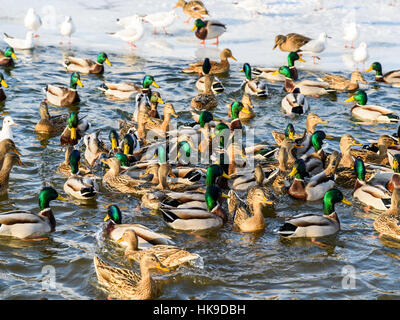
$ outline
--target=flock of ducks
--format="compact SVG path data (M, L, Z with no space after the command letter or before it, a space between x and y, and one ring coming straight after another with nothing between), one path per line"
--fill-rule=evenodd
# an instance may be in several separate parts
M324 32L316 39L292 33L275 37L275 48L288 52L288 64L280 67L252 67L247 63L243 64L242 101L233 101L227 105L227 119L216 119L211 112L218 106L218 94L225 89L217 77L230 71L229 59L236 60L230 49L221 50L220 61L205 60L191 64L181 72L199 75L196 85L199 92L191 101L193 123L183 125L176 129L170 125L173 117L178 117L173 104L163 102L161 93L153 89L160 88L153 75L146 75L141 84L104 82L99 88L105 95L123 99L135 98L135 106L131 120L119 120L119 128L109 131L109 143L100 140L98 131L90 133L90 123L76 112L54 116L50 115L48 106L66 107L79 103L78 87L84 87L79 74L96 74L106 72L104 65L113 66L105 52L99 53L95 61L86 58L68 57L63 62L66 74L70 73L68 86L47 85L43 90L47 98L39 105L40 118L34 129L39 134L52 137L60 135L60 144L66 147L65 159L56 170L65 177L64 191L70 198L82 201L93 201L100 192L98 179L103 187L118 193L130 194L141 200L141 206L159 212L168 226L179 231L199 231L219 228L231 220L234 229L244 232L264 231L266 224L262 211L271 209L279 196L286 194L301 201L322 201L322 215L305 213L287 219L275 232L284 237L306 237L320 245L325 245L315 239L337 233L340 229L339 216L334 206L339 202L352 205L337 187L354 188L353 197L363 204L366 211L372 208L383 211L375 220L374 227L379 234L400 240L399 213L400 189L400 133L382 135L378 140L360 149L351 149L361 145L348 133L340 138L340 151L326 152L324 141L332 138L317 126L328 122L314 113L307 113L305 133L296 135L294 126L290 122L284 132L271 131L277 146L259 144L245 148L238 132L245 132L245 123L256 117L252 100L268 96L268 82L281 82L288 95L282 99L282 111L290 116L301 115L309 110L307 96L319 98L334 92L349 92L350 97L344 102L353 102L352 115L358 121L399 122L398 116L388 108L368 104L367 94L358 85L365 82L361 72L355 70L349 78L329 73L322 78L298 81L299 73L295 66L296 61L305 62L302 55L311 55L315 61L324 49L327 36ZM110 205L104 220L103 235L125 250L125 257L140 264L140 274L124 268L114 267L94 255L94 264L98 280L109 292L111 298L124 299L153 299L161 294L159 285L152 277L152 270L157 269L166 272L202 257L177 247L171 237L155 232L143 225L123 223L123 215L118 205ZM52 187L44 187L39 194L39 214L21 210L0 213L0 235L29 240L41 240L56 230L56 220L49 203L54 200L68 201ZM7 194L11 169L15 165L22 165L12 134L12 126L18 125L7 115L0 133L0 195ZM224 25L200 20L209 14L201 1L178 0L176 6L195 21L196 34L202 41L219 37L226 29ZM383 74L381 63L375 62L365 72L376 71L376 82L398 86L400 82L400 69ZM17 58L12 47L0 52L0 66L11 67ZM208 167L198 166L190 160L199 153L208 160ZM41 25L29 12L25 24L34 31ZM84 153L74 147L82 139L85 146ZM0 72L0 85L8 88L6 80ZM0 88L0 101L7 99L4 91ZM158 107L159 103L164 105L161 117ZM349 35L345 41L352 41Z

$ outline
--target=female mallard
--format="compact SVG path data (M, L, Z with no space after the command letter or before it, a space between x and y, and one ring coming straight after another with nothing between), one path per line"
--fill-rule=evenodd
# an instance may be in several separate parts
M202 67L203 72L204 76L204 92L194 97L191 101L191 106L196 110L202 111L205 110L209 110L216 107L218 105L218 101L212 91L212 85L214 76L210 74L211 65L209 59L205 57Z
M252 214L248 212L245 206L241 203L236 194L233 190L230 190L228 196L229 196L228 203L235 200L235 205L233 205L233 209L234 217L233 221L236 226L243 232L254 232L264 230L266 225L264 217L262 211L264 205L267 204L271 205L274 203L268 200L265 193L263 189L257 188L252 195L254 199L252 203Z
M70 156L69 160L71 171L71 175L65 183L64 188L65 193L77 199L82 200L87 200L95 198L99 190L99 187L95 180L91 178L82 176L79 175L80 157L80 152L77 150L73 150Z
M138 245L138 238L134 230L128 228L123 234L120 241L125 241L128 245L125 251L125 256L129 259L133 260L139 263L143 257L148 254L154 254L158 258L162 265L166 266L168 268L175 268L183 264L199 259L201 257L197 254L194 254L184 250L172 245L155 245L147 249L143 250L139 250Z
M75 72L71 74L70 83L70 88L58 86L51 85L47 85L44 89L46 93L47 101L53 105L61 107L70 106L74 104L79 102L80 100L77 90L77 85L83 87L82 81L81 83L80 78L80 74Z
M1 141L0 142L0 168L1 170L5 157L5 155L10 152L17 153L15 154L21 155L21 153L17 150L14 142L10 139L5 139Z
M377 73L376 74L375 78L376 82L383 82L389 84L395 85L399 85L400 83L400 70L396 70L390 71L384 74L382 72L382 66L379 62L375 62L364 72L368 72L373 70Z
M273 48L274 50L277 46L281 51L292 52L296 52L300 50L300 48L311 40L311 38L309 38L300 34L295 33L291 33L286 35L277 35L275 38L275 45Z
M104 142L99 139L100 130L97 131L90 134L86 134L84 137L84 143L86 147L84 155L86 160L89 165L89 166L93 167L96 163L97 160L101 158L101 156L105 154L109 154L110 151L109 151Z
M127 82L117 83L106 82L98 88L107 95L113 96L119 99L129 99L133 95L138 93L146 93L150 99L151 93L150 85L155 87L159 89L159 85L155 82L154 77L150 75L146 75L143 80L142 86Z
M55 231L56 223L53 213L49 205L50 201L58 199L59 200L66 201L66 199L58 195L57 191L50 187L44 187L39 194L39 207L40 211L38 215L34 214L29 211L18 210L0 213L0 235L14 237L22 239L35 239L47 236L51 232Z
M161 295L161 290L158 284L152 279L151 270L154 269L159 269L163 271L168 271L170 270L163 266L154 254L149 254L142 257L140 264L140 275L130 270L123 268L118 268L110 266L96 256L94 256L94 265L99 283L107 288L110 294L109 298L128 300L147 300L154 299Z
M353 91L358 89L359 87L359 82L366 83L367 83L364 79L362 75L359 71L355 71L351 73L351 75L350 80L343 76L334 74L325 74L323 78L321 80L329 84L329 88L334 90L341 91Z
M316 97L320 97L320 96L329 94L329 83L325 82L308 80L304 80L299 82L294 82L289 68L285 66L282 66L272 74L281 74L285 76L285 80L284 87L285 91L289 92L293 92L297 87L303 95L308 95Z
M228 72L230 68L230 64L229 63L228 58L230 58L236 61L238 60L235 57L234 58L230 49L225 48L221 51L220 56L220 62L214 61L210 61L211 68L210 69L209 73L212 74L220 74ZM193 63L183 70L184 73L195 73L202 74L202 67L203 63L201 62L196 62L198 63Z
M299 88L295 88L293 92L290 93L283 98L281 102L282 109L284 110L286 114L293 117L297 114L302 114L308 111L309 107L308 102L304 95L301 93Z
M174 106L170 103L166 103L164 106L164 111L163 113L164 119L159 119L155 118L151 119L151 122L147 122L145 125L145 129L147 130L151 130L161 134L164 134L169 131L170 126L170 122L171 116L177 118L178 116L175 111Z
M2 88L3 87L8 88L8 84L6 82L2 73L0 73L0 102L5 100L6 98L6 96Z
M0 50L0 66L13 66L14 64L13 58L14 59L18 59L14 52L14 49L8 46L4 52Z
M83 119L79 120L78 115L76 112L71 112L69 116L67 121L67 125L61 135L60 139L61 145L76 145L84 134L90 127L90 123Z
M203 40L199 43L205 45L205 40L207 40L216 38L216 42L212 44L217 45L219 44L219 38L222 34L226 32L226 25L218 21L214 20L208 20L196 19L192 31L196 30L195 34L198 39Z
M70 56L63 62L63 66L65 67L68 72L78 72L84 74L98 74L104 72L104 63L110 66L112 65L108 58L107 53L102 52L97 55L97 61L95 62L89 59L78 58Z
M335 211L335 203L341 202L349 205L353 205L345 199L341 191L337 189L330 189L323 195L323 205L324 215L322 216L315 214L311 214L309 213L297 215L286 220L284 225L283 225L278 229L278 233L283 236L292 238L299 237L312 237L310 238L322 237L334 234L340 230L340 222L337 214Z
M9 185L9 177L13 166L16 165L23 166L23 165L17 153L12 152L6 154L3 161L3 164L0 171L0 196L7 194Z
M371 122L369 121L385 122L383 123L398 122L400 118L391 110L380 106L374 105L367 105L368 98L366 92L362 90L358 90L349 98L345 102L355 101L355 105L351 109L352 116L357 120Z
M399 214L400 194L400 189L398 185L394 190L391 199L391 205L389 209L382 213L375 219L374 224L374 229L381 235L379 236L384 236L392 238L400 241L400 218Z
M47 105L46 101L42 101L40 105L40 109L39 110L41 118L35 127L35 131L39 133L50 134L58 133L64 130L68 118L68 114L63 114L54 116L50 116L48 109L48 105Z
M220 197L223 196L220 188L215 185L207 187L204 197L207 205L207 209L198 206L190 208L174 209L160 208L164 219L171 228L175 229L188 231L189 230L204 230L212 228L220 228L227 220L227 216L219 202Z
M241 121L249 120L255 117L254 107L252 103L250 95L246 93L244 93L242 97L241 104L242 102L243 107L238 114ZM228 116L232 119L232 107L233 103L225 105L228 107Z
M281 74L273 74L276 70L276 68L253 68L252 71L254 75L264 78L270 81L285 81L285 76ZM306 62L305 60L301 58L301 54L299 54L296 52L290 52L288 55L288 69L289 67L291 73L291 77L294 81L298 80L298 73L296 68L295 67L295 61L299 61L304 63Z
M251 71L251 67L248 63L244 63L243 68L240 70L245 73L245 79L243 83L246 94L247 93L251 95L255 95L259 97L266 97L268 94L268 88L266 82L254 79L252 79Z
M380 210L387 210L390 206L390 202L391 196L387 189L380 185L372 185L368 184L365 180L365 176L366 172L365 167L363 160L359 157L356 157L354 164L354 168L357 178L354 188L353 197L357 199L368 206L367 208L371 207Z
M198 18L202 18L209 15L207 10L204 5L202 1L196 0L192 0L187 2L184 0L179 0L173 8L174 9L180 7L182 7L184 13L189 17L185 22L185 23L189 23L190 19L193 18L197 19Z

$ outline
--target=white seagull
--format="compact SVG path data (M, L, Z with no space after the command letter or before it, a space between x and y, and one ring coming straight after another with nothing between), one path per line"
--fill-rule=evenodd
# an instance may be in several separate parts
M42 24L41 18L40 17L35 11L33 8L29 8L24 20L24 24L26 28L33 31L37 31ZM36 38L39 35L35 35Z
M137 16L136 17L135 19L130 21L127 25L124 21L123 24L121 24L126 26L125 28L119 31L114 33L109 33L112 37L121 39L125 41L130 45L132 50L137 46L133 43L138 40L142 37L144 29L142 24L143 20L141 17ZM120 23L122 19L120 19L119 22Z
M178 16L173 9L172 11L170 11L160 12L144 16L144 21L149 23L153 25L154 29L154 34L158 33L157 32L156 29L158 28L162 28L166 35L167 34L168 34L165 28L171 25Z
M348 48L347 42L351 42L351 48L354 48L354 42L358 37L359 34L357 25L355 22L351 22L351 23L344 24L343 29L343 39L346 41L345 48Z
M312 55L314 64L316 64L315 62L315 58L320 59L316 54L320 53L325 50L326 44L326 39L329 38L325 32L323 32L319 35L318 39L315 39L311 40L300 48L300 53L308 54Z
M12 126L14 125L15 126L19 124L15 123L11 117L12 116L6 116L3 121L3 124L2 129L0 133L0 141L4 140L5 139L9 139L13 140Z
M60 32L62 36L62 40L64 36L68 36L69 38L69 45L71 42L71 36L75 31L75 26L72 20L72 17L70 16L66 16L64 21L61 23L60 28ZM63 42L61 39L60 44L64 43Z
M366 43L365 42L361 42L363 43L360 43L359 47L354 50L353 55L353 59L354 61L357 65L356 70L358 70L358 65L361 61L363 64L363 69L365 69L365 62L369 57L368 51L367 49L368 47Z
M19 39L12 37L5 33L4 34L4 40L8 45L14 49L31 49L34 47L34 43L33 39L34 35L33 31L27 31L25 39Z

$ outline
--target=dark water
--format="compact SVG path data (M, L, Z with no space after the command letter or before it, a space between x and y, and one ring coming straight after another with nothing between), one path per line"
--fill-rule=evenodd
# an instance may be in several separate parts
M51 205L57 221L57 229L47 240L34 242L0 238L0 299L36 299L43 296L52 299L104 299L108 295L98 287L92 259L95 253L117 265L138 269L137 265L124 260L122 249L98 236L106 211L106 205L117 203L122 210L124 223L138 223L173 237L177 245L202 256L204 267L184 267L170 274L156 275L163 283L162 299L341 299L349 298L374 299L400 298L398 282L400 275L399 262L400 246L398 242L373 238L376 234L372 225L376 213L372 212L367 216L356 201L352 207L338 205L337 210L341 223L341 232L323 240L329 246L323 249L307 240L284 240L273 232L287 217L306 212L322 213L322 201L306 203L295 200L286 195L278 198L274 210L265 215L267 226L265 231L257 234L247 234L234 231L230 222L220 229L198 235L175 231L166 226L161 215L137 210L138 200L133 197L109 191L102 187L96 201L86 206L73 201L65 202L53 201ZM64 54L94 57L98 52L71 49L63 52L59 47L40 47L32 52L20 53L15 67L3 72L10 87L6 89L7 99L0 107L2 114L10 114L19 125L14 130L15 141L26 167L14 167L11 174L9 194L0 201L0 211L19 209L38 211L38 193L43 186L52 186L64 196L63 185L66 179L54 171L64 159L64 150L60 145L58 136L44 141L37 138L34 128L39 118L39 105L44 96L41 90L48 83L65 85L69 83L69 74L65 73L60 63ZM129 119L133 108L133 101L123 101L107 98L95 88L105 79L112 81L133 80L139 84L145 74L152 74L160 86L159 90L165 102L173 103L179 116L178 123L190 121L190 100L196 94L195 77L178 72L190 61L177 60L147 60L139 57L110 52L111 67L107 67L104 76L82 75L83 88L78 88L82 103L72 108L49 107L50 114L77 110L92 123L92 130L102 129L100 137L107 142L108 130L117 127L119 119ZM321 128L336 138L327 145L327 151L337 150L341 134L350 133L360 142L376 138L381 134L396 132L396 125L364 126L351 121L350 107L342 102L348 97L345 93L336 97L310 98L311 111L330 121ZM252 99L258 116L246 125L256 131L256 141L268 140L273 143L271 130L284 128L290 120L298 132L304 131L306 115L291 120L284 116L279 105L284 94L281 84L269 85L270 95L267 99ZM225 106L232 98L239 99L242 93L240 86L243 77L239 64L234 64L229 77L221 78L226 90L218 96L219 104L215 112L216 116L227 119ZM398 89L383 86L369 89L369 103L382 105L400 112L398 105ZM56 288L43 290L42 283L47 268L55 268ZM354 268L356 275L355 287L348 289L343 284L343 269ZM347 199L352 200L351 191L342 189ZM302 77L312 77L306 72L301 72ZM372 75L368 75L368 80L373 81Z

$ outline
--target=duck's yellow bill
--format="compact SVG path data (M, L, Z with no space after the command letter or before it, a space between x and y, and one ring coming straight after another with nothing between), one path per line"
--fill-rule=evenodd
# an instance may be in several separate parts
M371 66L366 70L365 71L365 72L369 72L373 70L373 67Z
M273 72L272 75L278 75L279 74L279 70L277 70Z
M6 80L1 80L1 82L0 82L2 86L8 88L8 84L4 81Z
M394 161L393 162L393 170L398 169L399 165L398 161L396 160Z
M15 148L13 150L14 154L15 153L21 156L23 155Z
M108 164L108 159L101 159L101 162L105 164Z
M294 133L293 132L289 132L288 137L289 139L294 140Z
M358 146L362 146L362 144L357 142L357 141L354 140L352 143L352 145Z
M111 142L112 144L112 149L116 149L117 147L117 141L114 137Z
M105 61L107 65L112 66L111 61L110 63L109 59L106 59Z
M71 133L71 140L76 140L77 138L77 130L76 128L72 128L70 129Z
M335 139L333 137L326 135L325 138L328 139Z
M154 81L153 80L152 84L154 87L159 88L161 87Z
M239 71L243 72L245 70L243 68Z
M320 124L321 123L328 123L328 120L321 120Z
M110 220L110 218L108 214L107 214L105 218L104 217L104 221L106 221Z
M164 101L159 97L157 100L158 103L163 104L164 104Z
M121 243L125 240L122 238L119 239L115 242L120 243Z
M230 196L227 195L223 193L222 192L221 197L228 199L230 199Z
M128 155L129 153L129 149L130 149L128 144L125 144L124 147L124 154Z
M156 268L161 270L165 272L169 272L171 270L166 267L162 265L160 264L162 263L157 263Z
M301 145L295 145L295 148L303 148L305 146Z
M229 57L233 59L233 60L237 61L237 59L233 56Z
M11 56L13 59L18 59L16 55L14 54L16 53L12 53Z
M306 61L304 59L300 58L299 57L298 61L305 63Z
M191 31L193 31L197 28L196 25L194 25Z
M224 172L222 173L222 177L223 177L227 179L231 179L231 177Z
M250 114L250 111L248 109L244 108L242 108L241 112L245 113L246 114Z
M345 102L350 102L355 100L354 97L355 96L353 96L349 98L344 101Z
M175 113L172 113L171 115L176 118L180 117Z
M79 80L81 79L77 79L77 84L81 87L83 87L83 85L81 81Z
M298 171L296 167L294 167L290 173L289 176L292 177L297 174Z
M58 195L56 199L59 200L63 201L67 201L69 200L65 198L59 195Z
M343 203L348 205L352 205L352 203L345 199L342 200Z
M263 203L271 205L273 204L273 201L268 200L266 199L268 198L264 197Z

